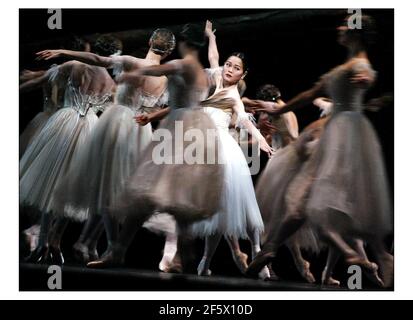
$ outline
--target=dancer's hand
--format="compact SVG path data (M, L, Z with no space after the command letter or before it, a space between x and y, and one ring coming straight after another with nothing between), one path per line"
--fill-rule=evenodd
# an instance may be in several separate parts
M47 60L61 57L62 55L63 57L63 50L59 49L55 50L44 50L36 53L37 57L36 60Z
M151 119L149 115L145 114L140 114L142 115L139 115L135 117L134 118L137 124L142 125L140 126L144 126L147 125L150 121L151 123Z
M250 106L251 108L257 112L265 112L272 115L277 115L279 111L283 108L284 104L283 103L271 102L259 101L261 100L257 100L256 99L257 103Z
M269 145L264 137L262 137L259 142L260 149L268 154L268 156L270 159L275 152L275 150Z
M258 127L263 135L267 134L271 135L277 132L278 130L278 128L271 123L268 119L262 119L261 121L261 116L258 122Z
M316 106L322 111L320 115L320 118L328 116L331 112L333 107L333 103L331 99L323 97L319 97L314 100L313 103Z
M205 36L209 38L215 36L214 34L216 30L212 30L212 22L208 20L206 21L205 30Z

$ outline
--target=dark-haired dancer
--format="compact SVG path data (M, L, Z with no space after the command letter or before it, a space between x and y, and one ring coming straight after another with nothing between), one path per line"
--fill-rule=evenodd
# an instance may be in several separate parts
M260 235L264 228L260 212L256 200L249 169L244 155L240 147L230 134L228 130L233 114L237 117L236 125L247 130L259 144L261 149L271 155L273 151L264 138L255 127L244 110L244 106L239 95L238 86L239 81L247 75L247 68L245 58L242 53L235 53L229 56L222 68L219 67L219 55L211 22L207 21L205 32L209 40L209 51L208 55L211 68L209 74L216 87L214 94L202 103L204 112L209 115L217 127L218 136L223 146L224 180L220 207L216 215L206 220L191 225L191 232L196 236L205 238L205 247L203 256L198 268L198 275L207 275L211 273L209 266L222 235L226 236L230 245L234 261L241 272L245 272L247 256L241 252L238 242L238 238L250 238L253 258L260 250ZM263 268L262 279L270 276L268 269Z
M248 270L250 274L255 274L274 256L278 246L298 230L307 219L318 229L321 236L332 246L336 247L344 256L347 263L361 265L367 272L375 272L375 266L346 243L348 239L360 238L366 241L371 247L379 266L379 272L385 286L391 286L393 277L393 257L385 250L383 242L385 236L392 231L392 214L386 175L379 142L371 125L362 113L362 99L367 88L374 82L375 76L367 56L367 48L371 39L374 23L370 17L362 16L363 29L349 29L347 22L338 28L339 34L339 42L348 49L349 59L343 64L330 71L311 89L302 93L282 107L257 109L274 115L293 110L313 100L325 90L333 100L334 105L332 115L321 137L318 146L305 165L311 168L303 168L290 184L286 193L287 213L280 226L263 250L250 265Z

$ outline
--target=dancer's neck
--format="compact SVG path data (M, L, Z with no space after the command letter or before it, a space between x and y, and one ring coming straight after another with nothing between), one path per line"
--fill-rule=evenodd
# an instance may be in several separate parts
M161 60L161 56L157 54L156 55L153 51L149 50L145 58L147 60L151 60L155 62L157 62L157 64L160 64Z

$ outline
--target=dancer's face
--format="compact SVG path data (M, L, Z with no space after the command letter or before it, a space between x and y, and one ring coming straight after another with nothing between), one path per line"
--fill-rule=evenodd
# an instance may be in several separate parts
M224 81L230 84L234 84L239 82L239 80L243 77L244 73L244 69L242 60L238 57L232 56L230 56L226 61L223 68L223 77Z

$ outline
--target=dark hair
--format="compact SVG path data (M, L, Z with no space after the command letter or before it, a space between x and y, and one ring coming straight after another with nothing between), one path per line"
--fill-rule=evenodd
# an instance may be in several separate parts
M116 53L118 51L122 50L122 42L117 38L113 36L109 35L100 35L96 40L93 45L92 50L95 53L102 56L109 56Z
M274 101L280 98L281 97L281 93L279 89L275 86L271 84L265 84L258 89L257 92L256 97L257 95L257 99L267 101Z
M204 30L200 25L194 24L185 24L181 32L179 34L179 41L183 42L189 47L199 50L205 46L206 42L206 38Z
M175 47L175 36L170 30L162 28L159 28L154 31L151 36L150 40L151 48L149 49L155 53L161 55L168 54L172 52Z
M371 46L375 44L377 35L376 23L374 19L370 16L368 15L362 15L361 20L361 29L353 28L355 29L348 29L348 35L355 38L359 40L363 46L367 49L371 47ZM348 16L346 20L347 21L348 20Z
M244 73L248 71L248 66L246 57L244 53L240 52L233 52L233 53L229 55L227 59L232 56L237 57L242 61L243 65L243 69Z
M75 51L84 51L86 46L87 42L84 38L71 34L62 44L62 46L63 48Z

